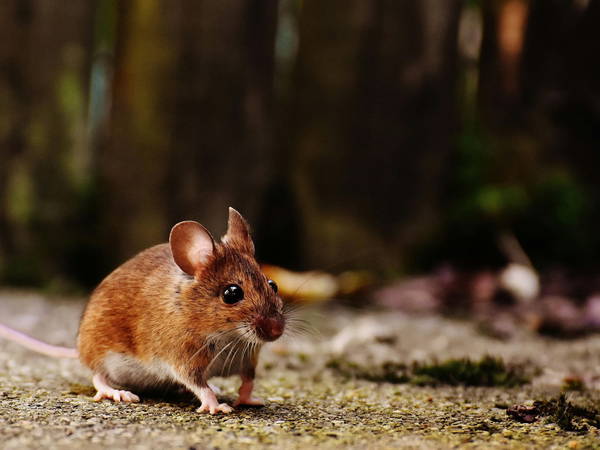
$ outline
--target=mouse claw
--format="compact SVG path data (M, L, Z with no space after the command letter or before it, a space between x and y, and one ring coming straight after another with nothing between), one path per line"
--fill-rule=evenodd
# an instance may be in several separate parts
M208 412L212 415L219 413L229 414L233 411L232 407L225 403L210 405L203 403L196 411L201 413Z

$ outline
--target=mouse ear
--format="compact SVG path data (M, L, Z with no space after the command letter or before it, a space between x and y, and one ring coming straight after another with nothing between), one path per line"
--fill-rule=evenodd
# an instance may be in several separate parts
M214 242L213 238L207 229L196 221L184 221L178 223L172 228L169 239L171 249L175 263L186 273L193 276L201 266L205 264L214 251Z
M230 207L229 212L228 227L227 232L221 241L226 244L250 255L254 255L254 244L250 235L249 226L246 221L238 211Z

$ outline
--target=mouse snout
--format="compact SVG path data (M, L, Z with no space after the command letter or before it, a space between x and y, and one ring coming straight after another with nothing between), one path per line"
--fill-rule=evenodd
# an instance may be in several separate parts
M262 339L266 341L271 341L275 340L280 337L283 333L285 324L283 317L271 317L259 316L254 323L256 332L258 336Z

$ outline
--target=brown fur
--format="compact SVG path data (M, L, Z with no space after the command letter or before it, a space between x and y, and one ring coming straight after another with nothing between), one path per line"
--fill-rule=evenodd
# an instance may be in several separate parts
M253 257L253 246L247 233L240 232L239 223L230 215L230 230L221 243L214 243L214 251L207 261L197 268L194 276L186 274L175 262L169 244L158 245L142 252L118 268L103 280L93 293L82 318L78 339L79 358L95 372L104 372L103 362L109 352L125 354L147 363L156 358L166 362L185 378L200 384L206 383L204 371L214 356L214 348L207 346L200 351L209 336L221 331L230 330L244 322L251 328L259 316L276 316L283 320L281 299L274 293ZM244 300L229 306L221 299L224 286L236 282L244 291ZM250 363L240 369L240 375L252 378L258 354L249 356Z

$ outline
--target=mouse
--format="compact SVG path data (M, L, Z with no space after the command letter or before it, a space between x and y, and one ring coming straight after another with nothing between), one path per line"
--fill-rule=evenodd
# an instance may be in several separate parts
M186 389L200 400L198 411L212 414L233 412L234 407L243 405L260 406L265 402L253 396L255 373L260 351L264 344L279 339L286 330L286 311L276 283L263 274L255 258L255 250L248 223L237 210L229 208L227 231L220 241L216 241L204 226L194 221L178 222L171 230L168 243L159 244L141 252L114 270L94 290L84 310L79 327L76 349L49 345L4 326L0 326L0 334L38 352L57 357L78 357L82 363L91 369L96 401L107 399L117 402L138 402L140 392ZM211 377L238 375L241 379L237 400L231 405L219 402L214 389L208 382Z

